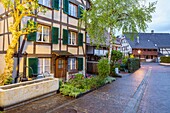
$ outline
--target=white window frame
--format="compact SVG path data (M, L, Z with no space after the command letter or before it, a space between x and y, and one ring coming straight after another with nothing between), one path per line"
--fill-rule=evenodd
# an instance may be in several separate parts
M78 6L70 2L69 3L69 15L73 16L74 17L78 17Z
M47 7L51 7L50 8L52 7L51 3L52 5L51 1L53 0L38 0L38 3Z
M50 67L51 69L50 63L51 65L51 59L49 58L39 58L38 61L38 72L39 74L43 74L46 70L49 70L48 72L50 73ZM40 62L42 59L42 64L40 64ZM46 60L48 63L48 65L46 65ZM48 66L49 69L47 69ZM43 72L40 72L41 71Z
M50 32L50 27L41 25L39 25L38 28L39 29L37 33L36 41L39 42L44 42L49 43L50 34L49 36ZM45 32L44 34L44 29L45 27L48 28L47 38L46 40L44 36ZM39 35L41 35L41 39L40 40Z
M70 31L69 33L68 40L68 44L71 45L76 45L77 43L77 33L75 32ZM73 36L74 36L74 37L73 38Z
M76 68L76 58L68 58L68 70L70 71L71 70L75 70ZM70 68L69 69L69 67L70 67Z

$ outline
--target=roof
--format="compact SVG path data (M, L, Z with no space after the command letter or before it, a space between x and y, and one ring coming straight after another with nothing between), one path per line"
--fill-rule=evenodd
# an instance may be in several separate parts
M65 51L53 51L52 54L55 54L57 56L72 56L74 55L69 52Z
M129 43L132 48L138 48L151 49L155 49L163 47L170 47L170 34L168 33L140 33L132 35L132 33L126 33L125 36L126 39ZM137 37L139 37L139 43L137 43ZM135 40L132 40L133 39Z
M104 46L108 47L110 45L108 35L109 35L108 32L105 32L103 39L104 38L105 38L104 42L102 42L101 41L100 46ZM92 45L90 44L94 45L98 45L97 44L94 39L92 42L92 44L89 36L88 34L86 40L87 45ZM114 40L114 44L117 45L121 45L121 39L120 38L117 38Z

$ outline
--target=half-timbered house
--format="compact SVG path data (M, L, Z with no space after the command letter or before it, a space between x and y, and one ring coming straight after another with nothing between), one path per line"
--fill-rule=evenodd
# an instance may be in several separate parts
M15 59L14 66L13 76L18 77L20 72L24 75L31 76L35 74L47 72L54 75L54 77L61 78L66 78L70 74L81 73L85 74L86 60L86 35L85 26L80 28L79 31L77 26L79 18L81 18L81 9L87 9L91 6L88 0L39 0L39 4L48 9L45 14L39 13L37 17L33 18L27 17L22 19L21 27L27 24L27 20L33 19L38 25L38 30L36 33L32 33L26 36L20 37L18 45L14 58ZM11 34L8 29L11 22L13 22L13 18L8 16L9 11L3 9L2 3L0 4L0 63L1 61L0 70L3 70L5 66L5 62L4 58L9 44L10 44L12 38Z

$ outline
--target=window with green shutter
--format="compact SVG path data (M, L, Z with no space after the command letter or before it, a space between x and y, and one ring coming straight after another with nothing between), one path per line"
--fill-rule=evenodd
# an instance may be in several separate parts
M63 30L63 45L67 45L68 43L68 30L64 29Z
M28 61L29 70L28 73L29 77L32 77L32 74L37 74L38 72L38 58L29 58Z
M59 10L59 0L52 0L52 5L53 9L58 10Z
M36 41L36 37L37 33L35 32L28 34L27 37L27 41Z
M79 33L78 36L78 46L83 46L83 33Z
M80 6L79 4L78 9L78 18L82 18L83 10L84 10L83 6Z
M67 14L68 14L68 13L69 9L68 11L69 7L69 1L67 0L63 0L63 12Z
M59 31L59 28L53 27L52 28L52 43L54 44L58 44Z
M83 69L83 58L78 58L78 71L82 71Z

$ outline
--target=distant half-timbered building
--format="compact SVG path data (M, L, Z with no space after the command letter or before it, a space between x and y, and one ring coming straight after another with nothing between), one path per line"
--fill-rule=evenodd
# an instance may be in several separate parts
M80 28L79 31L77 26L79 18L81 18L82 9L87 10L90 6L90 2L87 0L39 0L39 4L48 9L45 14L39 13L37 17L35 18L26 17L22 19L21 27L27 24L27 20L33 19L38 25L38 30L36 33L32 33L26 36L20 37L18 47L16 48L16 52L14 56L14 68L13 75L14 77L19 76L19 72L31 77L32 74L41 74L45 72L52 74L57 78L67 78L67 75L71 74L80 73L85 74L86 68L86 35L85 26ZM13 22L13 18L8 16L9 11L3 9L3 6L0 2L0 60L1 64L0 66L0 70L4 71L3 70L5 66L5 60L4 60L7 49L12 39L12 36L8 28L11 22Z

